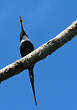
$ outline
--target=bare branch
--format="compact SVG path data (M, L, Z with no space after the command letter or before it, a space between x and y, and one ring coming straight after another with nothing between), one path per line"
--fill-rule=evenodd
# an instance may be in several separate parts
M69 41L77 35L77 21L74 22L67 28L54 38L50 40L46 43L41 46L37 49L32 52L26 56L9 65L0 70L0 82L2 82L2 81L7 79L21 72L26 69L31 65L34 64L43 59L47 56L54 52L54 51L62 46L67 42Z

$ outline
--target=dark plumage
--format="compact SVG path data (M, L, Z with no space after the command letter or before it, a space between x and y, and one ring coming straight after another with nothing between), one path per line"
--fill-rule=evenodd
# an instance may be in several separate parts
M20 52L22 57L26 56L28 54L34 50L34 48L31 42L29 41L25 41L21 43L23 44L20 45Z
M21 29L22 30L20 34L20 40L21 44L20 45L20 49L21 57L24 57L25 56L34 50L34 46L33 45L29 40L27 35L24 31L22 22L22 18L20 16ZM35 101L36 106L37 105L36 96L35 95L34 82L34 76L33 71L34 63L32 66L28 68L30 80L32 87L34 97Z

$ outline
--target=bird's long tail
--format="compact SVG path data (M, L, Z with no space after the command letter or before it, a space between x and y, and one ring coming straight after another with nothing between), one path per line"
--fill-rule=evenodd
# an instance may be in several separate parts
M32 87L33 93L35 101L36 106L37 104L35 92L34 83L34 79L33 68L29 68L29 70L28 68L30 80Z

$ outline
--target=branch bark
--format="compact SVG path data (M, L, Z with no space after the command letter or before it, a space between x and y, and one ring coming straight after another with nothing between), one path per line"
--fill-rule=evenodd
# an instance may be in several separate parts
M62 46L73 38L77 35L77 20L74 22L67 28L54 38L50 40L46 43L41 46L37 49L32 52L26 56L9 65L0 70L0 82L2 82L2 81L7 79L21 72L26 69L33 64L34 64L43 59L47 56L54 52L54 51Z

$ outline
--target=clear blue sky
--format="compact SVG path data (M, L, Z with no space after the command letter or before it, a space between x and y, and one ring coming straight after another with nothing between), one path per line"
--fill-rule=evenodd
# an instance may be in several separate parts
M76 49L77 45L77 39L76 37L71 41L69 42L52 54L45 59L36 64L34 69L35 83L36 96L37 98L38 105L36 108L35 105L33 95L29 78L27 70L26 70L19 74L5 81L1 84L0 85L0 109L3 110L77 110L77 59L77 53ZM49 40L54 37L67 27L74 21L77 19L77 0L4 0L0 1L0 69L13 62L20 58L19 46L20 44L19 40L20 30L19 16L21 15L23 17L24 23L23 21L24 27L24 28L30 39L36 48L37 48L41 45Z

